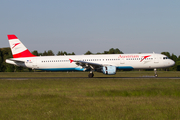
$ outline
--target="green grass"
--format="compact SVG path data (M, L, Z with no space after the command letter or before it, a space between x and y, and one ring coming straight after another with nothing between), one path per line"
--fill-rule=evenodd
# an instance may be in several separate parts
M153 119L157 120L162 119L180 119L180 79L155 79L151 78L147 79L138 79L110 78L106 79L102 78L91 78L93 79L85 78L61 78L57 79L43 79L21 80L0 80L0 119L5 120L48 120L105 120L144 119ZM58 77L64 76L68 74L68 77L81 76L87 77L87 73L76 72L72 73L53 73L47 72L49 73L32 73L33 75L25 73L18 73L18 76L24 77L28 77L28 75L32 77L51 77L54 75ZM142 73L136 72L119 72L116 77L125 74L123 77L129 74L129 78L132 75L143 75ZM2 77L17 77L14 73L12 74L8 73L0 73L0 75L5 75ZM179 73L167 72L162 72L161 75L164 76L173 74L178 76ZM152 72L142 72L145 74L149 74ZM94 74L101 77L102 75L96 73Z
M0 77L88 77L89 72L0 72ZM105 75L101 73L95 72L94 71L95 76L93 77L153 77L154 75L154 71L130 71L126 72L122 71L124 72L118 72L114 75ZM178 71L159 71L157 72L159 77L180 77L180 72Z

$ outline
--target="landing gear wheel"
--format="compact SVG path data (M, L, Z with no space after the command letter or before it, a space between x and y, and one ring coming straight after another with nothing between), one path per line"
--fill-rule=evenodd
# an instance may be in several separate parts
M93 73L89 73L88 77L90 78L94 77L94 74Z
M158 75L156 74L153 76L158 77Z
M154 69L155 75L153 76L158 77L157 70L156 68Z

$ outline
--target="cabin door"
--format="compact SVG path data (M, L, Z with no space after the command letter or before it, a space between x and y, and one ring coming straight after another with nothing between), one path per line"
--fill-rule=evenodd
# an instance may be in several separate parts
M159 63L159 60L157 55L154 55L154 63Z

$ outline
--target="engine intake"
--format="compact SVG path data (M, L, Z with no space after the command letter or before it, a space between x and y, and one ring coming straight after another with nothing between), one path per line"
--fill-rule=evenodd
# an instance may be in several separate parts
M103 74L109 75L113 75L116 74L116 67L114 66L104 66L102 69Z

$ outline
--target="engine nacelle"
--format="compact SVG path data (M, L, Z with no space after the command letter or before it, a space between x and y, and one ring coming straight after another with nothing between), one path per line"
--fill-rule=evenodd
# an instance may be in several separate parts
M114 66L104 66L102 69L103 74L109 75L113 75L116 74L116 67Z

